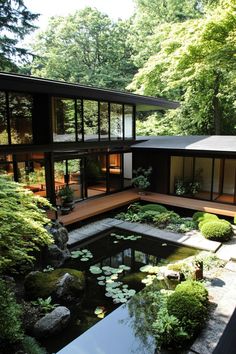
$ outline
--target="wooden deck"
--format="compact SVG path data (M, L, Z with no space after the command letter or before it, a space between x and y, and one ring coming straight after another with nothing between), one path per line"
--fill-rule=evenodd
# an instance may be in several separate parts
M61 216L60 215L59 220L65 225L69 225L89 218L112 210L129 204L135 202L139 201L140 197L134 190L128 190L124 191L109 195L108 195L94 199L90 199L80 202L76 204L74 210L70 214Z
M90 199L77 203L74 209L69 215L59 216L59 220L65 224L63 225L69 225L89 218L112 210L129 204L134 202L141 201L157 203L172 206L207 212L227 216L234 216L236 213L236 205L224 204L213 202L192 199L149 192L145 195L140 195L134 190L128 190L94 199Z
M149 193L146 195L141 196L141 200L148 202L153 202L178 207L185 208L193 210L201 211L227 216L234 216L236 213L236 205L225 204L221 203L206 201L194 199L180 197L155 193Z

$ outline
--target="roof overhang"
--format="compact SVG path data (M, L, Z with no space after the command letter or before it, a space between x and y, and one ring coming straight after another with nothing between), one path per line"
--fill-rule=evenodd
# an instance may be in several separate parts
M141 149L144 150L160 150L180 152L202 152L206 153L207 152L216 154L220 153L231 154L236 155L236 136L219 136L216 135L212 136L166 136L150 137L152 138L146 137L145 141L132 145L131 148L137 150ZM144 140L144 137L141 138Z
M136 105L137 111L144 111L170 109L174 109L178 107L179 103L162 98L145 96L134 94L133 93L104 89L60 81L50 80L34 77L0 72L0 90L6 90L46 94L53 96L70 97L80 97L93 100L113 102L119 103Z

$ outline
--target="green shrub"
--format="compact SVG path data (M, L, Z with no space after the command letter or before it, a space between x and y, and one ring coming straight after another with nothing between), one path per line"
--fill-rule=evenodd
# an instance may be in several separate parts
M182 328L180 321L174 316L169 314L167 309L168 308L164 307L159 310L157 315L157 319L152 325L152 332L156 340L157 344L159 348L167 348L171 346L175 348L181 345L185 340L189 339L189 334Z
M179 219L180 219L180 216L174 212L172 211L166 211L168 212L158 213L155 217L154 215L153 220L154 224L158 226L159 227L165 227L170 223Z
M141 210L142 212L149 211L155 211L161 213L167 212L168 211L164 206L157 204L147 204L143 206L142 205Z
M216 221L220 219L215 215L211 214L207 214L206 216L202 218L202 220L198 223L198 227L200 231L202 227L205 223L206 223L210 221Z
M9 289L5 281L1 279L0 280L0 335L0 339L9 343L14 343L20 341L23 337L23 332L21 326L21 322L20 318L21 314L21 307L17 303L14 295Z
M176 286L175 292L185 292L189 294L193 294L196 298L198 298L200 302L202 302L204 306L207 306L208 300L208 292L204 285L201 283L197 281L193 280L187 280Z
M143 211L138 213L139 216L141 221L144 222L153 222L154 218L156 215L160 215L160 213L156 211L148 210L144 212Z
M43 208L50 208L49 202L44 198L39 196L35 196L32 192L24 188L20 184L7 180L2 176L0 176L0 189L5 195L0 198L0 255L0 272L10 267L17 267L23 263L31 263L34 259L33 252L39 250L39 248L52 243L53 239L44 226L50 223L50 221L47 217Z
M33 337L25 336L22 341L23 348L26 353L29 354L47 354L47 351L42 347L39 344Z
M203 224L201 228L201 233L202 231L203 236L209 239L220 241L225 241L229 240L232 235L232 227L230 223L228 221L224 220L220 220L216 221L210 221Z
M189 333L190 337L193 337L203 326L207 317L207 307L208 301L207 296L207 291L202 284L195 281L188 280L177 286L175 291L168 297L167 302L167 307L169 315L173 315L179 320L183 330Z
M236 224L236 213L234 216L234 224Z
M198 223L199 223L206 220L216 220L219 218L214 214L203 212L197 212L193 214L193 221L197 222Z

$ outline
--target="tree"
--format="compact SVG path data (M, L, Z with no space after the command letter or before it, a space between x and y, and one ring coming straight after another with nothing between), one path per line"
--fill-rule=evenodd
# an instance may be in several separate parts
M37 56L32 64L32 73L37 76L69 81L112 88L123 89L131 81L136 69L131 60L132 53L132 49L131 45L127 43L127 33L129 30L129 22L121 21L114 23L110 20L108 16L101 13L98 10L90 8L86 8L66 17L53 17L50 21L47 30L40 34L35 43L34 50Z
M51 221L45 216L45 212L42 208L43 206L50 207L49 202L44 198L35 195L30 191L24 188L19 184L11 181L0 175L0 235L0 272L5 270L7 268L16 266L26 262L32 262L34 259L32 252L39 250L39 247L53 243L52 238L44 226L48 224Z
M235 96L236 50L235 34L236 30L236 21L234 0L230 0L221 3L219 7L203 18L172 24L165 28L165 37L155 55L152 55L144 66L135 77L130 88L144 94L162 95L181 101L181 107L171 114L175 121L175 125L179 127L179 133L192 134L236 134Z
M134 57L135 65L142 66L152 53L153 55L160 44L156 39L162 40L162 38L157 37L154 35L162 31L162 27L168 24L183 22L190 19L201 18L208 8L216 5L219 0L152 0L154 1L146 0L135 0L137 10L133 19L132 33L130 35L130 40L134 45L134 49L136 49L136 53Z
M27 50L16 45L21 40L28 34L36 28L31 22L38 18L39 14L34 14L27 10L23 0L1 0L0 5L0 40L1 44L0 49L0 70L4 71L8 71L17 70L16 59L21 60L25 60L29 54Z

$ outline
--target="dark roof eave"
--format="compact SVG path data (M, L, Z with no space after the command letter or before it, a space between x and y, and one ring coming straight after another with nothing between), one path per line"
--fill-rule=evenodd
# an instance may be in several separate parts
M74 96L97 100L103 100L139 105L145 105L157 107L157 109L174 109L178 107L180 103L166 100L163 98L159 98L144 96L126 92L91 87L83 85L71 83L67 83L62 81L51 80L15 74L0 72L0 90L11 90L28 92L49 94L53 95Z

